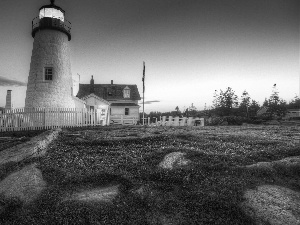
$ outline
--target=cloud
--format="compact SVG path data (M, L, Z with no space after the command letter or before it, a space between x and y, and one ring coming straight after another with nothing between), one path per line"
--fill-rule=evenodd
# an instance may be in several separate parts
M27 84L23 82L10 79L0 76L0 86L26 86Z
M145 101L144 104L151 104L157 102L161 102L158 100L153 100L151 101ZM139 104L143 104L141 101Z

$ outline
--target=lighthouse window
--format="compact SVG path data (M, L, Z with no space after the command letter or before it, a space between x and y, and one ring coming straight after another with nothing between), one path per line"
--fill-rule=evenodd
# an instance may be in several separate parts
M53 68L51 67L46 67L45 70L45 80L52 80L53 78Z

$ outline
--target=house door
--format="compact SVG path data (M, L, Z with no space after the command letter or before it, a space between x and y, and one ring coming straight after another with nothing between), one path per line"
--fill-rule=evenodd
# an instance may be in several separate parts
M99 107L98 105L97 114L97 122L103 125L107 125L108 124L108 120L109 114L108 115L109 106L105 105L100 105Z

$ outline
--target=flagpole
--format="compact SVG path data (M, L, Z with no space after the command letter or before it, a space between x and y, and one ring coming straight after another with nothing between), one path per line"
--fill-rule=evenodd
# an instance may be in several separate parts
M143 62L143 79L142 77L143 85L143 127L144 125L144 119L145 121L144 114L144 99L145 85L144 86L145 80L145 62Z

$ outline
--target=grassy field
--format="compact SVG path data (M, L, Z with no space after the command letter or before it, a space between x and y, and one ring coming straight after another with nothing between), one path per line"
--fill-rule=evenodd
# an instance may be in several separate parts
M67 129L63 131L59 138L49 145L47 154L38 160L40 169L48 186L37 200L25 207L18 207L18 201L13 202L12 214L2 218L2 223L15 224L254 224L253 220L243 213L240 207L245 190L264 184L273 184L280 185L300 191L299 170L279 170L271 174L267 171L261 170L247 170L244 166L263 161L273 161L287 157L300 155L300 145L295 139L299 134L299 127L269 126L238 126L230 127L223 127L179 128L104 127L87 129ZM110 203L97 204L72 201L66 202L62 201L66 193L73 192L83 187L95 187L110 184L120 184L120 194ZM170 170L165 170L158 168L158 164L162 161L165 155L176 151L184 152L191 162L187 167ZM142 189L143 195L138 191Z

